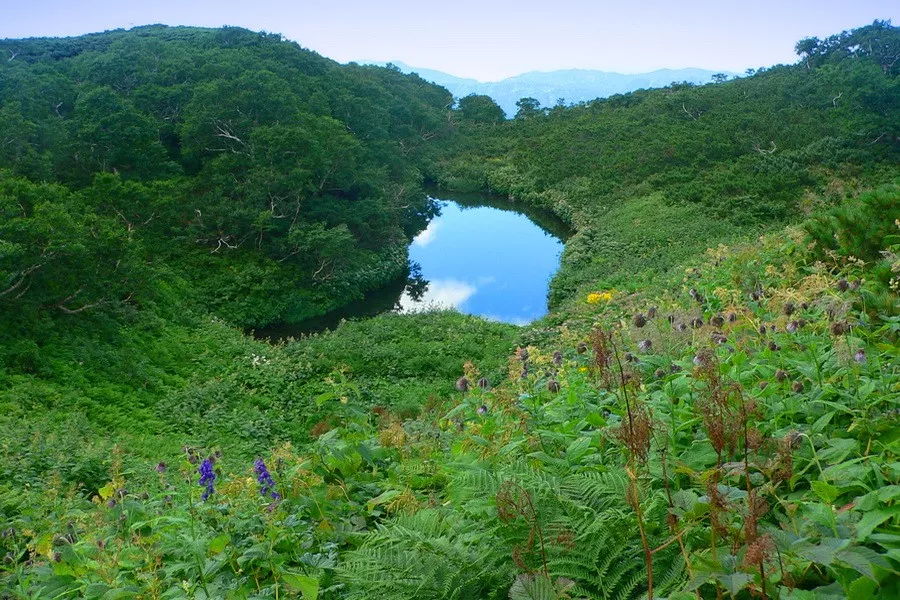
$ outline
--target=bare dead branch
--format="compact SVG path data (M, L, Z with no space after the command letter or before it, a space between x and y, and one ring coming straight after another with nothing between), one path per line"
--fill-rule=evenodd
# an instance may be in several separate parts
M770 149L764 149L759 146L759 144L754 144L754 150L761 154L772 154L778 149L774 141L770 141Z
M20 273L13 276L14 283L11 284L6 290L0 291L0 297L4 296L13 292L21 286L27 279L30 274L44 266L45 263L38 263L24 270Z
M219 237L217 241L218 243L215 249L211 250L211 253L217 253L221 249L223 245L229 249L235 249L239 246L229 244L227 240L221 237Z

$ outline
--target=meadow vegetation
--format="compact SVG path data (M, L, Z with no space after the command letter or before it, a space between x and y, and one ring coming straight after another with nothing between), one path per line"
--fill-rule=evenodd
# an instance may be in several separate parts
M606 599L891 599L900 596L900 160L900 32L888 22L797 45L800 62L705 86L680 85L546 110L523 98L517 118L502 122L487 98L469 98L453 109L446 90L390 69L338 65L275 36L242 30L147 27L68 39L1 40L12 57L0 69L0 598ZM406 244L435 211L422 186L429 183L451 189L488 191L561 217L573 230L549 294L551 314L524 328L445 311L385 315L341 324L335 331L273 345L244 334L245 328L299 320L353 300L406 272Z

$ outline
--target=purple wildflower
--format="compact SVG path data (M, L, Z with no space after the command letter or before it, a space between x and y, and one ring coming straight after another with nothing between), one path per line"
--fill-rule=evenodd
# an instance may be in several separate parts
M638 342L638 347L641 352L649 352L652 348L652 343L650 339L645 339Z
M202 500L205 501L214 493L214 481L216 476L213 470L213 464L212 459L208 458L203 460L198 470L200 476L199 485L205 488L202 496Z
M865 364L867 362L867 358L864 350L860 349L854 355L854 359L857 363L861 364Z
M483 415L487 413L489 408L485 405L481 405L477 410L478 415Z
M167 464L164 462L159 462L156 466L156 471L159 473L164 473L167 469Z
M254 464L254 468L260 488L260 494L263 496L268 496L275 500L280 499L280 495L275 491L275 483L268 470L262 458L258 458Z

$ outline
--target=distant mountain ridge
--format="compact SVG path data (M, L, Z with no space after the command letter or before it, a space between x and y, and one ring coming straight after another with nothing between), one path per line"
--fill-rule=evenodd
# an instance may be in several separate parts
M673 69L662 69L647 73L629 74L582 69L571 69L546 72L532 71L495 82L481 82L475 79L458 77L432 69L412 67L400 61L390 62L405 73L418 73L422 78L447 88L457 99L473 93L491 96L503 109L510 118L517 112L516 102L523 97L535 97L544 107L555 105L560 98L564 99L566 104L576 103L628 92L639 89L664 87L673 82L686 81L697 84L708 83L717 71L695 68ZM385 62L372 62L371 64L386 66Z

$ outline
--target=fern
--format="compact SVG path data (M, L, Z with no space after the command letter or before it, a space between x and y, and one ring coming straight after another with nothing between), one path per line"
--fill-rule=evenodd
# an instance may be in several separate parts
M449 519L441 512L429 509L410 516L402 516L389 523L379 526L377 532L367 535L362 547L348 553L346 560L337 573L339 581L348 587L347 599L361 599L377 598L381 600L425 598L452 600L474 598L501 598L513 578L513 572L491 541L491 534L458 519Z

